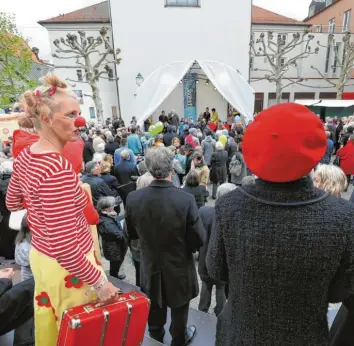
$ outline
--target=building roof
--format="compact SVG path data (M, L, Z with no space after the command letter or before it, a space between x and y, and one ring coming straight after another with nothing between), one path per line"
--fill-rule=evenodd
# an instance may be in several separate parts
M44 24L65 23L110 23L109 7L108 0L94 5L87 7L65 14L60 15L46 20L39 21L39 24L46 25ZM257 6L253 5L252 16L252 22L255 24L269 24L292 25L308 25L300 21L280 15Z
M288 17L283 16L260 7L253 5L252 14L252 23L255 24L269 24L290 25L300 25L304 26L304 25L308 26L307 24Z
M63 23L110 23L109 9L108 0L100 3L87 7L65 14L62 14L56 17L51 18L37 22L40 24Z

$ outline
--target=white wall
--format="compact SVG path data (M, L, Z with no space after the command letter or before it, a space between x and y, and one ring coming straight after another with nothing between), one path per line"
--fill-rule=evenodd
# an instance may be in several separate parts
M200 0L201 6L197 8L179 7L165 7L165 0L138 0L132 1L116 0L111 2L113 32L116 46L122 49L122 62L119 69L120 80L119 85L122 116L124 120L129 120L132 116L134 97L137 88L135 78L139 72L146 78L156 69L161 66L174 61L186 61L200 59L221 61L240 71L247 80L249 76L249 42L251 26L251 0L236 1L232 0ZM172 108L178 108L177 104ZM181 100L183 105L183 96Z
M227 104L226 100L222 98L221 94L217 90L216 92L211 84L207 85L202 81L197 84L196 95L197 93L197 116L202 112L204 112L206 107L209 107L210 111L213 107L218 111L219 117L222 120L226 121L227 115ZM176 88L163 103L153 114L153 121L156 122L163 109L167 113L174 109L181 119L184 115L183 84L179 84Z
M65 38L67 33L77 33L78 30L82 30L86 32L87 36L100 37L99 31L102 27L108 25L91 23L85 24L66 24L61 23L59 24L46 24L45 26L49 33L52 54L56 52L56 48L52 42L56 39ZM116 106L118 115L119 111L117 93L116 82L105 79L100 79L99 84L101 98L103 106L103 114L104 118L112 118L112 106ZM59 76L64 79L68 78L73 80L77 80L76 68L56 68L55 73ZM87 120L91 120L89 109L91 107L95 107L92 97L84 96L84 103L81 107L82 114ZM70 84L76 84L76 86L70 86L71 89L76 90L82 90L83 94L92 95L92 91L88 83L81 83L67 82ZM76 66L76 59L59 59L53 57L53 62L56 67L61 66ZM92 54L92 63L96 63L98 58L98 54ZM55 53L60 56L65 56L61 53ZM67 54L66 56L72 56L74 54ZM113 68L113 64L109 65ZM110 38L112 42L112 37L110 37Z

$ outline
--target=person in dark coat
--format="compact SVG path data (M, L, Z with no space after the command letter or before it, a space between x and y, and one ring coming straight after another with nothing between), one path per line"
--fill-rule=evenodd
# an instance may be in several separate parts
M135 177L139 176L139 174L135 163L130 162L130 154L127 150L123 150L120 155L121 155L121 159L118 165L115 166L114 170L114 174L118 181L120 185L119 189L119 193L123 201L124 206L126 205L126 201L128 194L136 189L136 181L131 177Z
M180 143L181 145L185 145L185 140L186 138L189 134L189 127L188 125L184 125L184 127L183 131L181 131L179 135Z
M127 232L130 239L139 239L141 250L141 289L151 299L151 308L148 321L150 336L162 343L165 332L164 328L167 318L167 307L171 308L172 321L170 331L172 338L172 346L182 346L190 343L196 332L195 326L187 327L188 313L190 300L198 296L198 280L193 258L193 254L204 244L205 236L205 231L198 213L198 209L193 196L175 188L171 182L173 169L173 156L170 150L164 147L159 147L147 151L145 162L149 171L155 179L148 187L133 192L127 197L126 214Z
M225 148L226 153L227 151L228 156L227 165L227 169L228 181L231 182L231 178L230 174L229 165L233 157L236 153L238 151L238 147L236 142L235 142L234 138L230 137L227 142Z
M206 188L204 185L200 185L199 177L196 171L192 170L191 170L186 177L186 185L182 188L182 192L183 191L190 194L194 196L198 209L205 205L205 200Z
M262 112L246 130L243 145L243 151L246 163L258 178L254 186L243 186L220 198L215 207L215 231L211 235L207 257L208 273L213 279L229 282L229 298L223 312L218 316L216 346L259 346L263 345L282 346L308 345L327 346L329 342L327 315L328 303L339 303L354 293L354 206L347 201L340 199L314 187L311 178L307 176L323 157L327 146L327 140L321 120L304 106L290 103L272 107ZM306 122L306 128L297 126Z
M83 160L85 164L93 160L94 151L92 141L89 140L89 138L86 133L82 133L81 136L81 137L84 142L83 156Z
M213 184L212 189L212 198L216 200L216 195L217 187L227 181L227 169L228 155L223 146L222 142L217 142L215 147L216 151L212 154L211 165L210 180Z
M172 145L172 140L176 137L176 133L174 132L173 131L173 127L174 126L170 125L167 127L167 131L163 136L163 142L166 147L168 147Z
M187 145L184 145L184 154L186 157L186 165L185 174L187 175L191 169L192 164L193 160L194 151L193 147L189 144L185 144Z
M104 150L106 154L108 154L112 155L113 158L114 156L115 151L119 148L119 144L116 142L115 141L113 136L108 136L107 138L107 142Z
M104 197L99 200L97 207L100 216L99 220L98 229L99 234L102 240L102 248L104 256L110 263L110 268L109 272L111 276L115 277L121 280L125 279L126 275L119 275L119 271L127 251L127 246L118 214L114 211L115 203L115 197Z
M212 232L215 232L213 225L215 218L215 208L210 206L204 206L199 209L199 213L206 231L206 241L204 245L200 250L199 255L199 260L198 271L202 284L198 309L204 312L208 313L211 303L211 299L213 286L216 286L216 305L214 311L217 316L221 313L226 303L226 296L225 283L217 280L212 279L209 275L206 264L206 259L210 237ZM223 195L237 188L234 184L225 183L225 184L220 185L217 191L217 200Z
M15 231L9 228L9 222L11 213L7 208L5 203L8 186L10 181L13 168L13 161L7 160L0 165L0 257L4 257L6 259L14 259L15 251L15 239L17 235Z
M99 176L101 172L100 166L97 162L91 161L85 165L86 174L81 177L82 183L86 183L90 186L91 190L93 204L97 209L97 203L101 197L111 196L115 196L117 194L112 190L111 190L104 180ZM121 198L117 197L117 204L121 203L120 199Z
M101 174L100 176L114 193L113 197L120 197L119 184L117 178L113 175L111 173L113 167L113 171L114 170L114 166L113 166L108 162L104 161L101 165ZM115 212L119 214L120 212L120 208L119 204L114 207Z

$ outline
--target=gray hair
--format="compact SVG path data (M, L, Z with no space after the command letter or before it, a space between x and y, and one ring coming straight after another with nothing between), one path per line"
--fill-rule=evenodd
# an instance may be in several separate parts
M223 150L224 148L223 144L219 141L217 141L215 146L216 150Z
M86 163L85 167L85 171L86 173L90 173L94 170L98 168L99 166L98 162L94 161L90 161Z
M112 196L108 196L100 198L97 204L97 210L99 211L103 211L107 209L115 207L116 203L115 198Z
M114 137L112 135L108 135L107 138L107 143L113 143L114 141Z
M155 179L166 179L171 173L173 169L173 155L171 151L167 148L163 147L159 147L155 148L152 148L147 151L145 158L145 163L148 170Z
M255 185L255 178L252 176L247 176L243 178L242 181L242 186Z
M0 168L0 173L3 174L11 174L13 170L13 161L11 160L5 160L5 161L1 163Z
M216 195L216 199L218 199L222 196L236 189L237 187L237 186L231 183L224 183L218 187Z
M128 150L123 150L120 155L121 157L121 159L125 160L129 160L130 158L130 154Z
M83 132L82 134L81 132L81 139L85 141L89 140L88 139L88 135L87 134Z
M192 187L198 186L200 184L200 180L198 174L195 170L192 170L187 174L186 179L186 185Z

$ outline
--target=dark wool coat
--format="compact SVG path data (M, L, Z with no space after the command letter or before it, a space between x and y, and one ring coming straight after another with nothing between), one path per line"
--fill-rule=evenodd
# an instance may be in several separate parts
M92 141L85 141L84 144L83 155L83 159L85 163L89 162L93 160L94 151Z
M305 178L299 181L277 184L257 180L256 185L242 187L250 195L245 195L239 188L220 198L216 205L215 233L211 235L207 258L207 268L211 277L229 282L229 299L223 312L218 317L216 346L328 346L328 334L327 316L328 302L340 302L354 292L354 206L347 201L328 195L312 186L310 179ZM304 202L299 206L275 206L270 203L287 203ZM314 203L313 200L321 197L321 201ZM264 202L259 202L253 198L260 198Z
M107 143L105 147L105 150L104 150L106 154L109 154L113 156L114 159L114 155L115 151L116 150L120 147L118 143L114 142L109 142L111 143Z
M194 196L198 209L203 206L205 205L205 196L206 190L205 186L201 185L197 185L199 186L186 186L182 188L182 192L183 191L190 194Z
M152 305L157 304L161 306L163 294L170 308L181 307L197 296L199 290L196 270L193 258L193 253L203 246L205 238L205 231L198 213L197 207L193 196L175 188L171 182L162 180L155 180L147 187L130 193L127 200L126 213L127 233L130 240L140 239L141 261L141 289L152 301Z
M227 167L228 155L226 151L222 150L217 150L212 156L211 160L211 164L210 181L215 184L216 183L222 183L226 182L227 178Z
M215 227L213 230L213 225L215 218L215 207L205 206L199 209L199 213L203 223L203 225L206 231L206 241L203 247L201 247L199 253L199 257L198 272L202 281L206 282L213 285L220 284L220 281L212 279L209 275L206 264L206 259L207 253L210 237L212 232L215 232Z
M98 230L102 240L102 248L104 256L108 261L116 261L123 262L125 255L127 251L127 243L126 243L122 227L120 223L119 216L111 216L101 213L99 221Z

